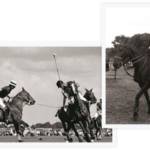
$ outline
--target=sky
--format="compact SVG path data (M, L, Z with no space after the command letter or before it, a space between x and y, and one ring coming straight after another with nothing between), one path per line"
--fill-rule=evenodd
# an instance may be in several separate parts
M148 4L147 7L143 7L138 5L138 7L137 8L135 4L133 8L132 4L129 8L129 5L125 5L117 7L117 4L116 7L107 7L105 10L105 45L106 47L110 47L114 46L110 43L115 39L115 36L121 35L130 36L128 37L135 35L133 34L142 33L150 33L150 8Z
M23 110L23 120L30 124L43 123L47 122L54 123L60 120L54 116L57 112L57 108L45 107L37 104L42 104L57 107L62 106L63 102L63 97L61 93L61 90L56 87L56 83L58 79L54 58L51 53L55 53L57 54L56 58L61 80L65 82L73 80L80 84L80 89L84 95L86 87L88 89L92 89L98 101L101 97L101 48L99 47L53 47L0 47L0 60L1 68L0 81L1 83L0 88L8 85L9 81L13 80L17 81L17 87L11 92L10 96L14 96L21 91L23 86L28 93L35 99L36 103L34 106L25 106ZM96 109L96 104L91 107L91 115L94 116Z

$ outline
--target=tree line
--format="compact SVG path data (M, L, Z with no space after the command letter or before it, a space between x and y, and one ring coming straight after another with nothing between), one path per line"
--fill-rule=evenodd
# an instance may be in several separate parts
M107 48L106 49L106 59L109 59L114 57L116 53L115 45L116 46L118 44L129 44L134 46L138 49L142 51L146 51L149 50L150 42L150 34L148 33L145 33L141 34L136 34L130 37L128 37L124 35L122 35L116 36L114 40L112 41L113 47Z

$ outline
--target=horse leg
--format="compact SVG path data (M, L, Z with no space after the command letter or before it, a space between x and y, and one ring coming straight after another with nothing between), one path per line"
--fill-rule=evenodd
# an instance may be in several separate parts
M28 124L22 120L21 119L17 121L19 124L22 124L29 130L30 134L32 137L35 136L32 130Z
M138 94L136 95L135 102L134 111L133 115L133 119L134 121L137 120L138 116L139 108L139 100L143 93L145 93L145 92L148 88L148 83L145 83L142 87Z
M146 112L150 114L150 101L149 96L147 91L145 91L144 94L147 101L148 108L148 112Z
M83 142L78 133L73 123L72 124L72 128L75 133L75 134L77 137L79 141L79 142Z
M67 136L69 142L73 142L73 139L71 137L70 139L69 132L72 126L71 123L68 123L68 126L66 130Z
M78 122L85 136L87 142L91 142L91 139L87 133L84 127L82 122L80 121Z
M88 127L90 131L91 138L94 139L95 139L95 137L92 129L93 129L92 125L91 122L92 124L91 117L89 115L86 119L88 124Z
M64 130L65 133L67 137L68 142L72 142L72 138L70 138L69 133L70 128L71 128L69 124L68 125L67 129L66 126L65 122L61 120ZM66 140L66 142L67 142L67 141Z
M100 126L97 130L97 140L101 140L101 136L102 132L101 133L102 129ZM99 133L99 134L98 135L98 133Z
M14 123L14 126L17 134L18 140L18 142L23 142L21 139L21 134L19 128L19 124L18 123Z

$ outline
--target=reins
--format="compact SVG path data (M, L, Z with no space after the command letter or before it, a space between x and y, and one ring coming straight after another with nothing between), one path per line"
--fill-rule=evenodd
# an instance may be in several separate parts
M130 74L127 70L125 66L126 62L127 62L131 61L133 65L134 64L135 64L139 62L145 58L146 56L146 58L142 66L138 72L137 74L141 71L146 63L147 59L147 57L150 52L149 52L142 56L143 52L142 54L141 51L138 50L138 52L142 55L138 55L137 57L130 59L125 59L127 60L123 61L123 65L124 69L127 74L128 75L134 78L134 76ZM121 57L116 55L115 58L117 58L121 60L122 62L123 58ZM132 48L135 52L136 50ZM135 60L136 58L137 60ZM129 51L129 50L128 49L128 51ZM142 58L140 58L140 57L141 57ZM136 61L133 61L134 60ZM138 58L139 58L139 59L138 59Z

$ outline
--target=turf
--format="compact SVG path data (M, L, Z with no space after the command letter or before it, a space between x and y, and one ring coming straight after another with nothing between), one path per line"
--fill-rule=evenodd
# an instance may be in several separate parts
M114 76L115 72L114 71L110 71L106 73L106 124L149 124L150 122L150 114L147 113L148 109L147 103L145 98L143 95L140 99L139 113L139 117L137 121L133 121L133 111L134 107L135 99L136 94L138 93L140 89L137 83L133 81L133 78L127 75L122 67L117 72L117 78L115 81ZM132 75L133 73L133 69L130 69L129 71Z

